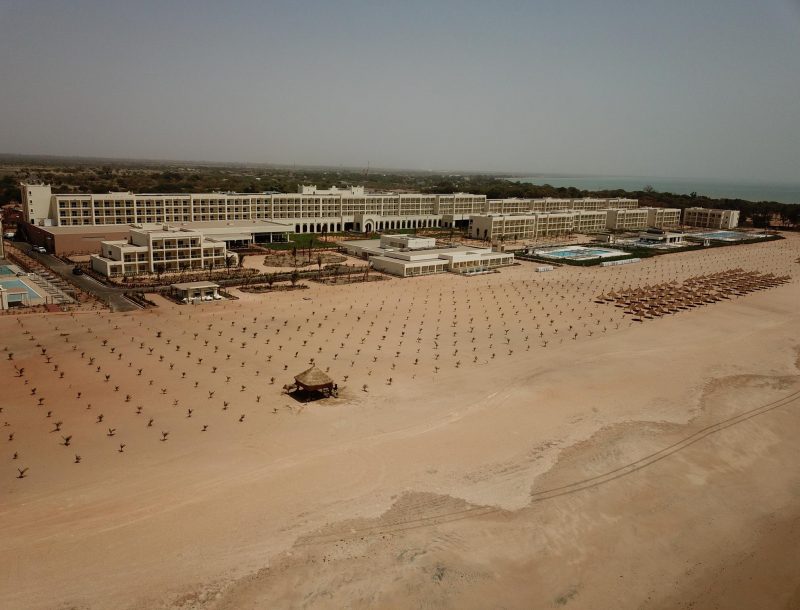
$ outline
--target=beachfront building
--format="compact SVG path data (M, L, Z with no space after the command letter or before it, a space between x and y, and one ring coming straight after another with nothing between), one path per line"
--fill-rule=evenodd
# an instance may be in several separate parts
M606 227L606 221L609 210L598 210L594 211L588 210L577 210L573 212L573 222L574 232L585 234L593 234L605 231Z
M313 186L301 186L298 193L208 193L136 194L129 192L115 192L103 194L53 194L50 185L21 184L25 218L30 224L42 226L77 227L135 224L172 224L201 222L224 223L234 221L272 220L289 225L294 233L321 233L351 230L367 232L389 230L459 226L467 224L470 214L482 212L486 205L486 196L466 193L436 194L406 193L366 193L363 187L320 190Z
M694 227L717 229L734 229L739 225L739 210L732 210L716 209L697 207L689 207L684 210L683 217L683 224L687 226Z
M633 244L639 246L659 248L663 249L681 247L686 246L686 237L684 233L680 233L657 230L650 230L645 232L640 233L638 238Z
M469 234L473 238L494 242L500 240L518 241L565 236L573 233L592 234L604 232L608 228L609 216L614 215L614 224L633 229L647 228L650 215L649 209L599 210L581 210L519 214L480 214L471 216Z
M474 248L463 246L410 251L388 251L380 256L371 256L369 259L374 269L400 277L411 277L446 272L465 274L489 271L499 267L511 265L514 261L514 255L510 253L495 252L487 248Z
M472 215L470 221L469 236L489 241L508 240L521 240L563 236L570 234L574 231L576 213L568 211L521 214L488 214Z
M484 214L484 215L472 215L469 233L471 237L492 242L502 240L507 240L511 241L535 239L538 214Z
M569 235L574 231L574 213L567 211L563 212L553 212L537 214L536 227L536 237L557 237Z
M523 214L533 211L534 201L530 199L514 198L506 198L504 199L495 199L487 200L484 208L483 213L488 214Z
M647 227L649 210L645 208L637 208L633 209L619 209L609 210L606 217L606 228L610 230L619 231L630 231L643 229Z
M612 198L608 199L606 207L610 209L632 209L638 207L638 199L624 198L618 197L620 198ZM580 208L583 209L590 209L588 208Z
M566 198L547 198L531 199L530 212L548 212L561 211L573 209L574 200Z
M166 228L160 229L131 229L127 240L101 242L101 254L91 256L91 265L94 270L106 276L132 275L205 269L225 268L228 256L225 242L207 238L201 231L183 228Z
M610 209L632 209L638 207L638 200L621 198L583 198L579 199L557 198L526 199L520 198L507 198L505 199L493 199L487 200L482 213L487 214L520 214L546 212L586 211L604 211Z
M88 227L110 227L128 225L210 223L218 225L234 222L272 221L286 225L293 233L329 233L345 231L372 232L467 226L471 215L494 213L506 214L635 208L639 204L635 199L565 198L521 199L517 198L487 200L486 196L467 193L434 194L414 193L369 193L362 187L319 189L313 185L301 185L296 193L207 193L137 194L130 192L114 192L102 194L53 194L50 185L22 183L21 187L24 216L29 224L39 227L75 228L79 232Z
M673 228L680 226L680 218L681 212L679 208L669 208L651 207L649 208L641 208L648 210L647 226L655 228Z
M593 210L616 209L632 209L638 207L638 200L634 199L620 198L589 198L575 199L571 200L571 206L567 209L580 210Z
M383 235L380 239L362 240L349 240L341 243L348 254L369 260L374 269L400 277L408 277L448 272L467 274L488 271L514 263L514 255L509 253L496 252L489 248L485 248L456 245L439 246L434 239L427 244L411 235Z

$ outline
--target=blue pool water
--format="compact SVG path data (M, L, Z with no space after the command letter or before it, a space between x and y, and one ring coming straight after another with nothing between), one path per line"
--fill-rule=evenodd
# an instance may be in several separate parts
M709 239L730 240L740 240L749 239L757 235L744 234L740 232L730 231L715 231L717 232L702 233L698 235Z
M559 250L554 250L540 253L544 256L559 258L576 258L606 257L626 254L623 252L619 252L610 250L594 248Z
M548 252L547 256L554 256L560 258L593 257L605 255L609 254L609 252L604 250L590 249L582 250L556 251Z
M7 275L15 275L15 274L8 266L4 265L0 265L0 276Z
M28 292L28 296L31 303L42 299L41 295L20 280L16 279L8 279L6 280L0 280L0 285L8 289L16 289L23 288ZM23 295L19 294L11 294L7 296L10 303L23 301Z

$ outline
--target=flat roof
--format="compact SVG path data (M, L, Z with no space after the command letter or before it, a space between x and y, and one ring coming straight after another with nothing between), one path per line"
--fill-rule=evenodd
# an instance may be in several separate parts
M219 221L199 221L175 223L158 223L162 225L166 224L170 227L185 228L200 230L208 230L216 228L220 229L233 227L246 228L257 228L261 229L268 228L287 230L294 232L294 223L276 221L265 219L263 220L259 219L257 220L241 220ZM142 225L146 227L150 225Z
M206 238L211 241L245 240L249 240L252 239L252 233L215 233L209 230L205 235Z
M172 229L179 229L183 228L213 233L213 229L250 228L258 231L287 232L294 232L294 223L284 223L267 220L237 220L233 221L204 221L173 223L120 224L69 226L42 226L34 225L36 229L43 230L54 235L83 234L126 233L131 230L156 231L162 231L165 224Z
M446 259L438 258L428 258L421 260L407 260L384 256L373 256L370 260L375 260L398 264L407 267L414 267L434 265L440 265L445 266L449 263Z
M101 235L113 233L127 233L133 226L126 224L113 225L98 225L76 226L44 226L32 225L37 229L39 229L54 235L85 234L97 234Z
M171 287L178 290L185 290L197 288L219 288L219 284L213 282L207 281L198 281L194 282L189 282L173 284L172 283Z

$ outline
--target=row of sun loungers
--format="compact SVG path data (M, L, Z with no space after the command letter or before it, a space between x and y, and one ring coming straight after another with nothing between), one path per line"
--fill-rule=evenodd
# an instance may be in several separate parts
M738 268L721 272L693 277L681 283L676 281L644 287L630 288L599 295L595 302L602 303L609 303L624 309L625 313L634 316L634 319L650 319L729 299L735 296L742 296L758 290L762 290L778 286L790 280L789 276L777 276L771 273L763 274Z

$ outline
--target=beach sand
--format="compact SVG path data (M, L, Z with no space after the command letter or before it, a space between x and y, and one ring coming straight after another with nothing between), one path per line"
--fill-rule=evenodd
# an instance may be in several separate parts
M240 300L181 307L154 296L161 307L144 312L3 316L0 453L0 606L10 608L495 608L793 608L800 603L798 564L800 500L797 435L800 430L800 238L790 234L782 241L675 254L615 268L564 268L536 274L532 262L473 278L445 275L340 286L310 284L307 290L256 295L233 291ZM793 276L782 286L641 323L594 297L609 290L686 278L735 268ZM280 391L313 361L339 383L340 397L303 405Z

